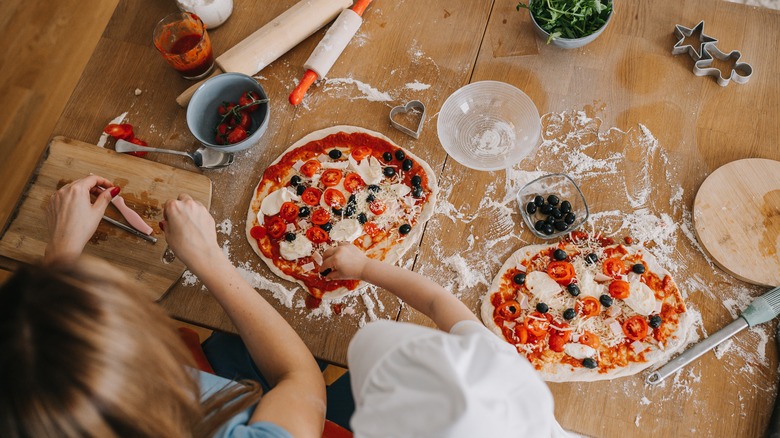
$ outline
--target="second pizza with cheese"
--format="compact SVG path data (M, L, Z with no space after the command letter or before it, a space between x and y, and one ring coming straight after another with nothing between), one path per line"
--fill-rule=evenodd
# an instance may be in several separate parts
M666 358L682 347L691 322L680 292L671 276L645 248L616 244L609 239L592 238L582 233L572 233L568 239L552 245L535 245L522 248L510 256L500 270L483 300L481 311L482 322L500 337L515 346L540 372L546 381L590 381L608 379L634 374Z
M365 252L368 257L393 263L417 241L427 220L432 216L438 190L435 175L427 163L381 134L353 126L336 126L307 135L289 148L266 169L254 192L248 211L246 227L247 237L254 250L278 276L302 284L314 299L320 299L327 293L332 299L342 296L360 285L357 280L330 280L319 272L324 251L342 242L352 243Z

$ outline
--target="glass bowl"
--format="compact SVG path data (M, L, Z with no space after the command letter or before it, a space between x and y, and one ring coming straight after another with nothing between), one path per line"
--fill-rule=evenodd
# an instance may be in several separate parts
M532 100L518 88L502 82L492 81L480 81L462 87L449 96L443 105L438 116L437 129L440 142L450 156L463 165L473 169L487 171L504 169L518 162L527 155L537 146L541 130L540 116Z
M554 239L573 231L582 225L587 219L589 215L588 206L584 196L578 186L567 174L549 174L536 179L528 183L518 192L517 199L519 208L524 221L533 234L543 239ZM547 208L557 209L561 214L560 218L555 219L556 214L554 210L549 214L541 212ZM553 218L548 229L538 226L537 222L549 220ZM567 210L574 215L571 220L567 220ZM544 200L544 203L534 202L537 196ZM565 207L564 200L570 204L570 210ZM557 197L557 201L550 198L551 195ZM529 208L529 204L533 204L535 208Z

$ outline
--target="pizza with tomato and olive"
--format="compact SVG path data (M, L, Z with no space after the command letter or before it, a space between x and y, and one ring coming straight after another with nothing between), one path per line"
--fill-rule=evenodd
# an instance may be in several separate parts
M611 379L633 374L664 360L682 347L691 324L682 296L672 277L645 248L614 243L611 239L593 238L583 233L576 232L557 244L527 246L512 254L499 271L482 302L481 315L484 324L499 336L515 346L542 374L546 381L590 381Z
M308 301L318 304L325 294L332 299L338 298L358 288L358 280L330 280L320 273L323 253L329 248L344 242L352 243L372 258L394 263L420 238L425 223L433 214L438 188L435 175L429 165L409 151L398 146L382 134L352 126L337 126L309 134L291 146L265 170L254 192L248 211L246 227L247 237L254 250L277 276L302 284L311 296Z

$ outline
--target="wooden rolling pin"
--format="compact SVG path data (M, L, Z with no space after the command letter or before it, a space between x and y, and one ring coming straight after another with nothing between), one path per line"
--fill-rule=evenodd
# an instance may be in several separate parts
M235 46L216 58L215 70L210 77L223 72L237 72L249 75L255 74L331 21L345 9L352 5L352 0L301 0L283 13L253 33ZM181 107L186 107L195 92L207 78L190 87L177 97L176 101Z
M298 85L289 96L289 100L292 105L299 104L314 81L325 76L353 37L362 23L362 15L365 10L372 0L358 0L352 8L343 10L321 41L304 64L306 71Z

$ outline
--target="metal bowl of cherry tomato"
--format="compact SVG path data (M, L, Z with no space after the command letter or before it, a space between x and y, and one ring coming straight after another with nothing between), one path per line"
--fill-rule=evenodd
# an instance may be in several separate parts
M548 174L532 181L527 184L518 192L517 199L519 208L524 221L530 230L535 236L545 239L554 239L573 231L582 225L587 219L589 215L588 205L580 189L570 176L563 174Z
M258 143L267 128L270 112L267 94L254 78L240 73L225 73L213 77L205 82L194 94L188 106L186 116L188 126L193 135L205 146L227 152L234 152L247 149Z

